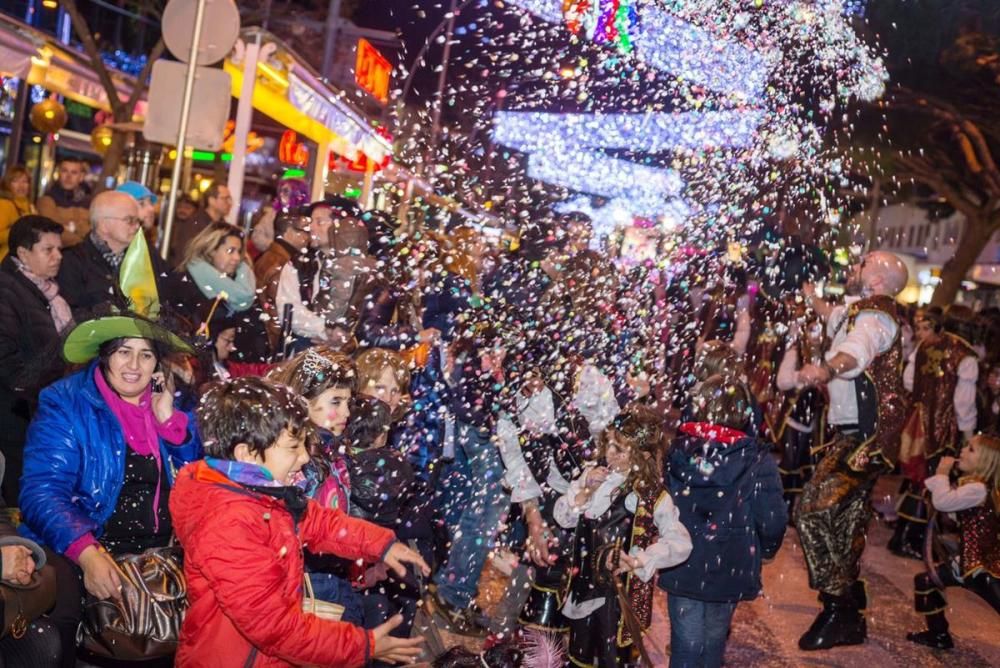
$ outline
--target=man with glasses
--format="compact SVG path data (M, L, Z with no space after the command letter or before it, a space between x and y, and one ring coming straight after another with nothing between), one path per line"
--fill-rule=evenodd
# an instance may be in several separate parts
M118 283L119 270L127 248L140 229L142 224L136 200L126 192L106 191L97 195L91 204L89 215L91 231L82 242L66 250L57 280L61 292L71 307L77 322L88 319L100 305L114 301L114 290ZM157 281L167 272L166 267L157 255L151 251L150 256Z

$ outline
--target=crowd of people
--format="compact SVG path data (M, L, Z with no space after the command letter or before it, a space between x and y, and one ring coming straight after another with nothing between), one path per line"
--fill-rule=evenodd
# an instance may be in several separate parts
M460 221L439 230L412 230L336 196L311 203L301 183L286 181L249 234L225 221L233 202L224 185L210 187L201 210L177 224L179 247L159 259L154 193L134 182L90 196L73 160L65 160L50 191L32 207L23 169L6 174L0 210L0 451L6 464L1 489L18 527L0 526L3 584L45 602L34 607L4 596L0 666L74 666L78 656L94 663L157 658L183 666L385 665L428 657L420 637L436 623L456 634L491 638L479 657L454 647L434 665L650 665L643 641L657 596L667 595L671 667L720 666L737 604L761 595L763 566L780 550L788 525L795 526L822 609L799 643L804 651L865 642L867 594L859 571L874 484L896 470L903 480L891 549L902 558L928 559L929 569L915 578L915 605L928 621L910 640L941 649L952 647L942 590L964 586L1000 609L1000 312L963 307L907 309L894 300L907 282L907 267L892 253L870 252L850 271L843 300L816 288L831 278L807 248L791 238L759 268L714 252L688 258L676 273L594 250L587 216L539 214L511 248L490 244L478 229ZM507 554L531 569L516 624L524 633L501 632L476 602L483 570ZM172 614L137 615L138 559L157 564L160 582L174 582ZM960 534L958 554L928 550L945 530Z

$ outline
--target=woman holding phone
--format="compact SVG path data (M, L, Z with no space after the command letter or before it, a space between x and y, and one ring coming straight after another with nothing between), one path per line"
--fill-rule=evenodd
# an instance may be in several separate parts
M157 323L135 315L98 318L76 326L65 341L62 354L68 362L87 366L41 391L38 410L28 430L20 499L24 522L21 532L49 549L57 560L64 558L75 564L87 593L99 599L120 598L122 582L113 557L168 545L172 531L168 502L174 471L201 454L193 416L175 409L172 374L166 372L166 356L173 351L192 352L183 341Z

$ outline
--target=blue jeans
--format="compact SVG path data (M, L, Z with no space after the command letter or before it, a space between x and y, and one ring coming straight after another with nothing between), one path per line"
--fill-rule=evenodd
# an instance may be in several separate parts
M708 602L687 598L673 594L668 594L668 607L671 631L670 668L719 668L722 664L726 642L733 615L737 603Z
M476 596L480 577L502 516L507 508L506 495L502 487L503 467L499 452L491 440L491 434L476 427L462 423L456 423L456 444L467 458L471 484L471 496L467 498L458 521L457 532L453 539L446 564L435 576L434 581L442 598L451 605L460 609L468 607Z

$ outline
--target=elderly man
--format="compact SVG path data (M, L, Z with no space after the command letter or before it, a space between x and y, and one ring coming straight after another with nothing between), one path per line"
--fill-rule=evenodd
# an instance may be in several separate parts
M91 199L91 192L84 180L87 173L87 163L77 158L65 157L59 161L56 174L57 179L37 201L37 209L39 214L54 220L63 226L62 240L65 247L82 242L89 232L88 209Z
M136 181L126 181L115 188L119 192L123 192L131 196L136 200L138 207L138 213L144 233L150 245L155 245L157 238L157 207L158 197L145 185Z
M95 197L90 208L91 232L83 242L66 250L57 279L62 293L72 308L75 319L80 322L91 316L95 309L106 303L115 301L120 266L126 250L141 226L138 205L133 197L123 192L105 191ZM166 274L166 267L157 255L151 252L150 256L157 281Z
M802 650L826 649L839 645L862 644L866 638L865 608L867 603L863 581L859 580L861 555L864 549L866 526L870 518L869 497L879 475L892 469L898 459L900 436L907 412L907 398L902 379L903 356L900 319L894 298L907 284L908 272L902 261L890 252L872 252L856 266L847 286L848 298L846 305L832 307L816 298L811 289L806 290L817 312L825 319L830 345L821 364L803 366L798 373L799 386L826 385L830 399L828 421L837 434L804 490L794 518L808 567L811 588L818 590L824 609L798 643Z

